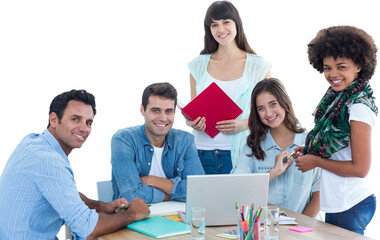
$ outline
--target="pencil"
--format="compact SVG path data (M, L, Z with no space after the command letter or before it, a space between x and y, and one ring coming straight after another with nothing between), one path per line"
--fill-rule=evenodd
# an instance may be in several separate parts
M121 210L128 209L128 205L127 207L119 207L118 210ZM148 208L149 207L152 205L148 204Z

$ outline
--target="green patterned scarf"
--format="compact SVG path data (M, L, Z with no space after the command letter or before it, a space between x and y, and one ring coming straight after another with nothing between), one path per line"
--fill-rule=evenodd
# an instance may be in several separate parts
M355 103L362 103L367 106L377 115L378 110L374 102L373 91L367 80L356 78L346 89L340 92L336 92L330 86L329 88L313 113L315 126L308 134L305 143L304 154L311 154L323 157L324 158L329 158L334 153L348 146L350 138L350 128L348 108Z

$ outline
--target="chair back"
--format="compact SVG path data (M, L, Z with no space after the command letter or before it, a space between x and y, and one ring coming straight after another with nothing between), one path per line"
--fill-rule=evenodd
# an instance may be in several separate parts
M109 181L105 181L97 182L97 188L98 196L98 200L104 202L109 202L113 200L113 193L112 184L110 180Z

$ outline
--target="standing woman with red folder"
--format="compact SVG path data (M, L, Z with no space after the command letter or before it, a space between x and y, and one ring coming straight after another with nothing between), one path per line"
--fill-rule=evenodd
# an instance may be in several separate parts
M216 1L209 6L204 21L205 36L204 39L204 48L199 56L192 60L188 65L190 72L190 76L191 98L193 99L212 83L215 82L244 112L236 119L228 119L217 123L217 129L221 132L213 138L209 137L204 131L207 125L207 119L201 116L193 121L187 120L187 124L196 130L194 134L199 156L206 174L217 174L230 173L231 169L235 165L241 149L244 144L249 133L248 126L248 118L250 110L250 95L256 83L265 78L270 76L270 70L271 64L254 52L249 45L245 36L241 19L237 10L229 1Z

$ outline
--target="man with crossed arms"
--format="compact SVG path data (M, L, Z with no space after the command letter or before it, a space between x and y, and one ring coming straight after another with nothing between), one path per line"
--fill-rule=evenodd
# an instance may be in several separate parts
M116 132L113 137L111 143L112 180L114 195L114 199L122 197L130 201L137 197L142 199L149 203L155 203L169 200L180 201L186 201L186 180L188 175L203 175L204 171L200 162L194 142L194 138L190 133L172 128L174 121L175 110L177 99L177 93L175 88L169 83L156 83L146 87L143 93L140 110L145 120L145 124L139 126L122 129Z

